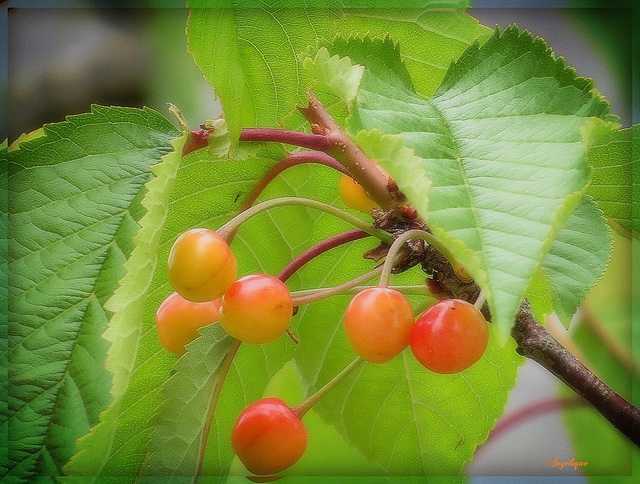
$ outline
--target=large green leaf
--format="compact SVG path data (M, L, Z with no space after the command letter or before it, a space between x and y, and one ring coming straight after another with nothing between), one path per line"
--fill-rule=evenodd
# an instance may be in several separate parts
M298 64L296 56L314 42L316 37L329 34L332 20L337 18L338 11L320 9L300 11L295 9L282 9L275 11L260 9L212 9L192 9L187 29L190 50L198 66L219 95L228 122L231 139L237 140L242 127L256 127L277 126L297 103L303 103L309 79L304 78Z
M370 0L364 3L360 0L188 0L187 5L191 8L238 8L245 9L268 8L359 8L365 9L376 8L465 8L469 6L469 0Z
M100 422L92 428L91 432L78 441L78 451L64 468L66 474L80 476L95 476L99 473L103 464L117 449L113 450L113 443L124 398L130 383L142 333L141 319L143 318L147 291L154 272L161 231L166 215L169 195L172 190L180 158L180 153L185 142L187 134L183 135L172 142L173 151L162 157L162 162L153 167L153 179L146 186L147 193L141 203L146 212L140 221L140 229L133 240L134 248L124 267L126 274L122 279L118 288L108 302L109 309L114 313L103 336L111 343L105 365L113 375L111 389L112 402L108 409L100 414Z
M8 270L8 224L7 171L7 164L8 158L7 139L0 146L0 377L1 381L0 385L0 475L5 475L8 470L8 362L7 354L8 342L8 312L7 308L8 294L7 274Z
M543 262L542 266L549 281L553 299L553 309L564 325L568 327L576 311L588 293L604 274L612 248L612 237L602 213L590 197L585 196L555 238Z
M636 169L632 170L632 217L634 230L639 230L638 225L640 222L640 172L637 168L640 164L640 125L637 124L632 127L632 166L636 166Z
M138 229L137 221L142 213L139 195L153 165L170 149L170 141L178 132L166 119L154 111L93 106L91 114L72 116L62 123L48 125L36 136L28 136L9 152L8 172L9 216L11 239L9 250L9 315L8 356L10 364L9 383L9 468L13 478L27 481L38 475L58 475L62 466L75 452L75 439L86 433L109 402L110 375L103 366L108 344L101 337L109 317L103 306L123 274L122 266L132 249L131 239Z
M617 224L617 228L628 234L633 230L638 232L640 228L640 221L632 218L632 128L618 130L609 130L591 146L587 158L592 168L593 177L587 191L595 200L608 218L612 220ZM638 128L634 126L633 131L637 132Z
M222 106L228 122L232 142L236 141L242 127L276 127L292 111L296 103L303 104L311 78L299 65L298 56L323 37L330 39L337 33L343 34L369 32L374 35L389 34L395 39L403 42L408 65L419 92L429 94L438 86L452 58L457 57L465 47L479 37L486 37L489 31L462 11L450 10L445 11L416 9L367 9L337 10L344 2L331 2L332 9L281 9L282 2L273 2L274 9L255 8L246 10L240 2L227 1L217 5L239 8L192 9L187 29L190 50L196 63L221 99ZM443 2L423 2L425 6L441 7ZM458 5L465 6L466 2L446 2L448 6ZM270 6L269 2L261 2L261 7Z
M355 139L368 153L400 140L417 154L409 164L382 163L443 243L447 245L485 291L495 323L503 340L508 337L517 310L532 277L554 237L578 203L589 179L589 169L584 160L583 138L605 123L586 124L590 116L599 116L609 120L607 104L593 92L591 82L580 78L559 59L554 57L543 41L512 27L497 33L484 44L471 46L450 68L441 86L428 102L408 88L402 78L388 69L386 57L398 55L389 42L386 51L374 41L335 42L332 51L366 67L349 125L354 134L365 128L382 132L360 133ZM426 191L422 182L427 177L434 185Z

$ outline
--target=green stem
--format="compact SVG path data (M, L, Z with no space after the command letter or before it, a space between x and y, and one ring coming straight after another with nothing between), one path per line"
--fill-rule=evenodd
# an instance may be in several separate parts
M486 298L485 292L481 290L474 304L475 307L479 310L481 310L483 305L484 305Z
M205 423L201 436L201 441L196 470L193 480L194 484L197 484L201 472L206 450L209 435L212 423L222 389L222 387L235 356L242 342L236 339L232 344L220 367L210 402Z
M357 286L377 276L383 268L380 266L360 276L335 287L311 291L310 293L307 291L305 295L299 296L299 292L292 293L293 302L294 306L299 306L323 299L327 297L344 293L345 291Z
M419 285L392 285L388 287L397 291L405 295L421 295L430 296L431 294L423 283ZM302 297L320 292L334 289L334 287L327 287L323 288L319 288L295 291L291 293L292 297ZM355 294L364 290L380 286L366 285L358 285L342 291L341 294Z
M301 419L307 411L311 409L314 405L330 391L356 368L365 361L360 357L356 357L353 361L316 392L300 404L291 410Z
M330 205L315 200L297 197L281 197L262 202L250 208L239 214L224 225L218 231L219 235L224 238L238 229L240 225L255 215L261 212L275 207L287 205L298 205L317 209L335 216L376 237L385 242L391 242L393 239L392 235L385 231L375 228L372 224L368 223L357 217Z
M437 249L452 265L455 261L455 258L448 248L428 232L421 230L408 230L400 235L393 243L389 249L384 263L379 285L382 287L386 287L398 253L401 248L408 240L415 239L420 239L425 241Z

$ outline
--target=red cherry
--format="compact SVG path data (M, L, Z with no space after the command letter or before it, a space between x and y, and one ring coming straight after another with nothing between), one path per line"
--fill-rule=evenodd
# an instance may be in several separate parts
M352 346L358 355L369 362L382 363L390 360L401 352L409 343L409 338L414 322L414 315L412 307L407 298L399 292L392 289L381 287L377 287L364 290L355 295L347 307L344 318L346 334Z
M185 346L198 337L199 328L218 321L221 304L220 299L201 303L189 301L180 296L177 292L173 292L163 301L156 313L156 322L158 333L158 337L162 346L169 351L178 355L183 355L186 351Z
M417 320L410 337L410 344L413 354L421 364L432 371L445 374L459 372L471 366L481 357L485 350L488 342L488 329L486 320L480 311L473 305L463 300L455 299L446 299L438 302L425 311Z
M286 403L277 398L265 398L250 405L243 411L236 422L231 434L232 448L249 471L255 474L263 475L277 473L289 467L299 460L305 451L308 443L308 436L306 428L300 419Z

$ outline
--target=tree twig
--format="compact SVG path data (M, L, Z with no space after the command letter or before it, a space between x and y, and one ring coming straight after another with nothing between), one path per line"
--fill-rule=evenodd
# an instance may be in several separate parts
M388 190L389 178L379 170L376 166L342 130L325 109L313 93L309 92L308 97L308 107L298 109L311 124L314 132L320 132L320 136L324 135L328 143L328 148L323 150L341 162L369 195L385 210L399 210L399 203Z
M630 403L615 392L554 339L543 327L536 322L531 313L528 302L524 302L520 308L512 334L518 345L518 353L539 363L584 398L622 433L637 446L640 447L640 411Z

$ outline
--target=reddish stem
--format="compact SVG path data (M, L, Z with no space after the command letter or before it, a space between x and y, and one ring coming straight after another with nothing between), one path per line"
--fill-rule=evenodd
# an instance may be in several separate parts
M274 178L287 169L300 164L313 163L327 166L350 176L349 171L339 162L325 153L317 151L303 151L289 154L286 158L276 163L260 180L250 193L240 208L239 213L243 212L252 206L262 192ZM237 233L237 229L226 235L226 239L229 245Z
M545 399L539 400L523 406L511 412L499 419L496 425L490 433L484 445L497 438L519 424L536 417L559 410L576 406L587 405L588 402L576 395L567 397L552 397Z
M327 151L330 147L330 143L326 136L317 134L306 133L280 129L258 128L246 128L241 131L239 141L252 141L279 142L315 150L320 151Z
M301 151L289 154L286 158L277 163L263 176L244 202L240 210L243 211L252 206L258 197L270 182L281 173L291 167L302 164L313 163L327 166L349 176L349 171L339 162L334 158L322 152L316 151Z
M313 259L333 248L337 247L346 243L370 236L371 235L360 229L353 229L337 235L336 235L318 243L301 254L293 260L281 271L277 277L284 282L300 268Z
M277 277L284 282L299 269L311 260L323 253L333 248L351 241L370 236L371 235L360 229L353 229L325 240L308 249L293 260L283 269ZM287 333L294 343L298 344L299 341L288 328Z

